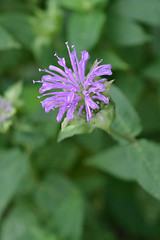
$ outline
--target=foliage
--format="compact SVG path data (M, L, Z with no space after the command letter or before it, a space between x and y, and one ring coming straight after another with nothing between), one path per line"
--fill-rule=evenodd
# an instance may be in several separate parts
M0 240L116 240L127 239L156 240L160 239L160 66L160 0L154 0L63 0L2 0L0 4L0 100L11 103L11 110L7 112L6 118L0 121ZM56 65L56 59L53 55L55 51L69 63L64 41L71 45L75 44L78 54L83 50L89 51L91 56L87 68L88 72L95 59L103 59L104 64L112 64L113 76L107 80L115 79L110 90L110 103L100 111L100 115L96 114L89 124L75 117L72 121L63 120L62 127L56 122L56 112L44 113L38 98L38 86L32 84L32 79L37 80L42 77L37 68L47 68L49 64ZM4 115L5 108L0 107L0 116Z

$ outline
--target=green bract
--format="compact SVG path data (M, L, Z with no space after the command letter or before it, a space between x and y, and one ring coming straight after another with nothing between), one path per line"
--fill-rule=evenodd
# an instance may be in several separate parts
M85 116L85 115L80 117L76 116L76 113L73 119L71 121L66 118L64 120L61 125L61 130L58 137L58 141L60 141L64 139L72 136L78 134L90 133L91 132L97 128L101 129L109 133L110 133L110 129L111 125L114 120L115 116L115 106L114 102L110 99L108 104L106 104L102 103L101 106L100 110L97 110L97 112L93 114L93 117L89 123L86 121ZM104 92L104 96L109 97L109 94L110 86L113 81L112 79L110 82L106 82L105 85L106 91Z

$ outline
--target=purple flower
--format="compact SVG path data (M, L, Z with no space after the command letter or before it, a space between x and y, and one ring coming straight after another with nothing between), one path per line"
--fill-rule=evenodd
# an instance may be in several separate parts
M39 97L48 96L45 100L41 101L42 107L44 107L46 112L48 112L52 109L53 110L59 107L59 112L57 116L57 121L60 122L65 112L67 112L66 115L67 119L71 120L73 119L74 111L78 109L78 116L82 115L82 111L86 113L88 123L92 117L92 113L95 109L99 109L100 100L107 104L109 103L109 99L102 94L106 90L103 83L108 79L104 78L97 80L95 78L105 75L111 75L111 65L107 64L98 66L103 61L96 62L93 66L86 78L85 76L86 64L90 57L88 51L81 51L82 57L79 62L76 51L74 46L72 46L73 50L71 52L67 41L66 44L68 50L72 68L72 70L66 66L65 58L60 58L55 52L55 55L58 59L58 64L63 67L63 70L55 66L51 65L49 66L49 70L45 69L39 69L39 71L44 71L48 75L43 75L41 81L35 81L43 84L39 90L42 95Z
M0 96L0 123L4 122L6 120L11 117L11 112L13 111L13 107L11 106L11 102L5 99Z

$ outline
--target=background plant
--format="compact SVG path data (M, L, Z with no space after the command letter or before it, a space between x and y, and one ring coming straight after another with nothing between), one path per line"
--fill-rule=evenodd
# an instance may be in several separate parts
M155 240L160 238L160 106L160 6L159 0L67 0L23 0L0 1L0 96L7 102L11 103L11 110L5 120L0 119L0 239L5 240L82 240L114 240L127 239L134 240L143 239ZM116 105L116 117L111 127L113 131L109 134L97 128L91 133L85 133L86 129L77 126L71 131L60 132L60 126L56 121L56 111L45 114L37 98L39 86L31 84L33 79L38 80L41 76L37 68L44 68L51 64L56 66L56 60L53 55L55 50L62 56L68 57L64 42L75 44L78 52L85 50L89 51L91 56L88 70L95 59L103 59L104 63L112 65L114 84L111 90L110 94ZM6 110L0 106L0 114L4 114ZM57 143L57 138L64 141ZM75 133L84 133L79 136Z

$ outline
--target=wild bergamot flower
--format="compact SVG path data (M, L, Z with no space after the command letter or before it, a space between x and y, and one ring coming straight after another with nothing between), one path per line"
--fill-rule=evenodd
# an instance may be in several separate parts
M85 77L86 64L90 57L88 51L81 51L82 57L79 62L76 51L74 46L72 46L73 51L71 52L67 41L66 44L68 50L72 68L72 70L66 66L65 58L60 58L55 52L55 55L58 59L58 64L63 67L63 70L58 67L51 65L49 66L49 70L45 69L44 70L40 69L38 70L48 73L48 75L43 75L41 81L32 81L42 83L42 87L38 90L42 95L39 97L48 96L45 100L41 101L42 107L44 107L46 112L48 112L52 109L59 108L59 112L57 116L57 121L60 122L66 111L66 119L72 120L74 115L74 111L77 110L78 112L78 116L82 115L82 111L86 113L86 116L88 123L92 117L92 112L96 109L100 109L100 100L107 104L109 103L109 98L101 94L106 91L104 83L108 79L104 78L98 80L95 78L105 75L111 75L112 73L110 64L98 65L103 61L96 62L91 69L88 75Z
M0 123L4 122L6 120L11 117L12 113L13 113L13 109L11 101L9 101L6 99L0 96Z

